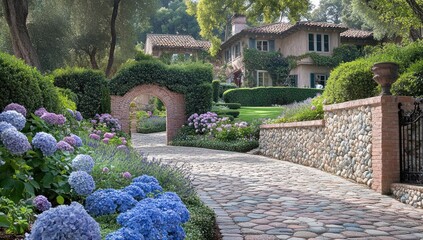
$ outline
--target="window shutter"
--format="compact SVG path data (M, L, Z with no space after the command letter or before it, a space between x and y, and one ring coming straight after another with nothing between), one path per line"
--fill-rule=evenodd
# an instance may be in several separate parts
M275 40L270 40L268 41L269 43L269 51L275 51Z
M310 73L310 88L315 88L315 74L314 73Z
M254 38L250 38L249 41L249 48L251 49L255 49L256 47L256 40Z

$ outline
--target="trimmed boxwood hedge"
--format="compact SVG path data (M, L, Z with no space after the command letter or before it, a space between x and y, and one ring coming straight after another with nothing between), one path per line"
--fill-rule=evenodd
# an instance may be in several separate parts
M218 102L219 98L219 94L220 80L213 80L212 83L213 99L214 102Z
M219 98L223 98L223 93L228 90L231 89L239 88L234 84L232 83L224 83L220 82L219 89Z
M78 98L77 107L85 118L90 118L99 113L110 113L110 94L108 88L108 83L103 72L90 69L76 68L67 68L65 69L58 69L53 72L54 82L55 85L61 88L69 89L76 94Z
M0 91L0 110L10 103L14 102L25 106L29 112L33 112L40 107L44 107L48 110L57 112L62 111L57 91L49 78L44 76L34 68L27 65L21 60L11 55L0 52L0 80L1 84Z
M245 88L231 89L227 91L223 95L225 102L235 103L239 103L243 106L270 106L274 104L283 105L301 101L311 97L314 97L318 94L324 91L319 89L303 88L279 87L258 87L256 88Z
M122 96L136 86L143 84L155 84L162 87L166 87L170 90L175 92L184 94L186 103L186 113L188 116L194 113L202 113L210 110L212 102L212 89L211 84L213 77L211 65L202 64L198 63L167 65L157 60L143 60L131 62L122 68L110 82L109 88L112 94Z
M230 109L239 109L241 108L241 104L239 103L217 103L214 105L219 106L224 106L229 108Z
M232 117L237 118L239 116L240 112L237 110L220 110L216 112L219 115L225 115L234 116Z

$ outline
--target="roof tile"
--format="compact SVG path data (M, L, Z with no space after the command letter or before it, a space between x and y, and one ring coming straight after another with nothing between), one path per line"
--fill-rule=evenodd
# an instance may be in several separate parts
M348 30L343 32L339 35L343 38L371 38L373 37L373 33L369 31L360 30L354 29L350 29Z
M198 49L203 49L207 50L210 46L210 42L205 41L201 41L195 40L192 36L188 35L183 35L161 34L148 34L147 37L150 40L153 47L160 47L175 48Z

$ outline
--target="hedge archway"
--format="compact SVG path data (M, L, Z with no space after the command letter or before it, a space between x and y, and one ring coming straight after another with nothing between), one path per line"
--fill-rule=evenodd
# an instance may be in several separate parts
M149 94L157 97L165 104L167 111L167 142L171 141L177 131L186 122L186 117L194 113L203 113L210 110L212 102L212 91L211 84L213 76L211 65L197 63L177 65L167 65L157 60L144 60L132 62L123 67L110 82L111 102L112 115L121 121L123 130L129 133L130 129L130 121L129 114L131 101L142 94Z

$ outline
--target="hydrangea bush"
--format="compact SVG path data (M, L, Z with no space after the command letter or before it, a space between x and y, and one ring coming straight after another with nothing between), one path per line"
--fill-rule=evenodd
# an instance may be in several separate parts
M93 177L86 172L84 171L75 171L70 174L68 181L73 190L79 195L86 196L93 192L95 188L95 183Z
M88 173L90 173L92 170L94 166L94 161L91 156L84 154L78 154L72 161L72 166L73 170L78 171L84 171Z
M57 142L55 138L50 134L43 132L37 132L32 141L34 148L39 149L41 150L44 156L50 156L54 154L56 152L57 148Z
M21 130L25 127L26 121L25 116L20 113L14 110L10 110L0 113L0 122L5 122L9 123L15 127L16 129L20 131Z

